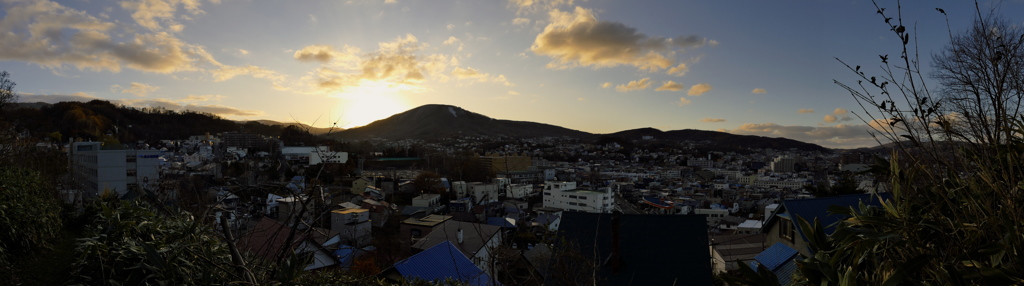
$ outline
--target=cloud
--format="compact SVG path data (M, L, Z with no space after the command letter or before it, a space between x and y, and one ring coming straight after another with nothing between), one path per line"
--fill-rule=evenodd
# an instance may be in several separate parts
M813 109L800 109L796 112L799 113L803 114L808 113L813 113L816 111Z
M613 83L609 82L605 82L600 85L601 88L609 88L613 86Z
M597 68L612 67L623 65L633 66L651 72L668 69L674 65L675 48L695 47L704 45L708 42L696 36L671 38L650 37L637 31L636 29L617 22L598 21L592 10L576 7L573 12L563 12L556 9L549 12L550 22L540 34L536 37L531 49L535 54L548 56L555 59L548 64L549 68L562 69L580 66Z
M711 90L712 90L712 86L710 84L706 83L701 83L691 86L691 87L688 91L688 95L695 96L699 96Z
M515 18L512 20L512 24L518 26L525 26L530 24L531 22L531 20L526 18Z
M312 46L307 46L295 52L293 55L294 58L300 61L308 62L312 61L316 61L324 63L329 62L334 58L337 53L333 48L329 46L319 45L310 45Z
M689 70L689 66L685 63L681 63L676 66L669 69L666 73L670 75L680 76L680 77L685 75Z
M142 0L140 1L125 1L121 2L121 7L126 10L132 12L131 17L138 24L143 27L153 31L161 31L166 29L176 32L180 32L184 27L174 18L179 6L182 6L190 13L194 15L205 13L199 9L200 3L196 0Z
M655 89L657 91L678 91L683 89L683 85L670 80L671 81L665 81L663 85Z
M123 88L119 85L113 85L111 88L112 91L119 91L122 93L126 93L135 95L141 97L145 97L150 93L154 92L160 88L158 87L136 82L132 82L128 88Z
M158 73L170 73L192 71L207 71L211 68L228 69L234 68L219 62L200 45L186 43L174 35L183 26L175 20L177 11L182 7L191 14L202 14L198 2L193 0L168 1L148 0L137 2L126 2L121 5L131 12L137 26L117 21L107 21L57 3L44 1L17 1L4 3L5 16L0 22L0 60L22 61L55 70L72 67L82 70L119 72L125 68Z
M700 120L701 122L710 123L715 123L726 122L726 120L721 118L704 118Z
M541 11L547 11L559 7L565 7L574 5L574 0L509 0L509 6L516 9L518 14L533 13Z
M30 103L40 102L53 104L54 103L69 101L86 102L93 100L101 99L86 93L78 92L79 93L67 94L21 94L19 98L19 102Z
M446 27L447 30L453 30L455 26L454 24L447 24Z
M687 105L691 103L692 101L684 97L680 97L680 99L678 105L681 106Z
M451 45L459 42L459 41L456 37L452 36L451 35L448 39L443 42L444 45Z
M764 94L768 92L765 89L761 88L756 88L752 90L751 93L756 94Z
M507 95L519 95L520 93L515 91L509 90L507 93Z
M456 67L451 73L456 79L461 80L471 80L479 82L492 82L502 84L508 86L514 86L508 82L504 75L492 76L486 73L482 73L477 70L470 67L464 69L460 67Z
M225 97L222 95L190 95L185 98L180 100L182 102L191 102L212 101L220 101Z
M731 130L723 130L726 132L742 135L753 135L771 137L782 137L820 145L833 148L853 148L869 146L876 146L879 144L875 140L868 132L873 128L864 124L851 125L847 124L841 124L834 126L785 126L774 123L747 123Z
M847 115L849 112L848 110L841 108L836 108L832 114L826 115L824 116L823 121L826 123L832 123L839 122L852 121L852 118Z
M651 84L650 82L650 78L643 78L643 79L631 81L627 84L615 86L616 91L623 92L638 90L643 90L649 88Z

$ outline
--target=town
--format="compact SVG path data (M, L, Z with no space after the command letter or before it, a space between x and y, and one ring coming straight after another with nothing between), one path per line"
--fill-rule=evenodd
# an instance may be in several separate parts
M865 173L872 155L862 152L837 153L820 151L757 149L715 152L709 142L668 142L650 135L637 138L603 138L591 143L567 137L519 138L481 136L427 141L373 139L329 146L294 146L277 138L242 132L192 135L186 140L162 140L148 144L109 146L96 142L71 142L61 147L68 152L73 187L63 191L66 201L77 204L103 196L151 200L155 204L173 204L207 221L212 232L226 224L240 250L272 261L283 249L303 259L305 271L341 270L359 272L397 281L406 278L466 280L474 285L577 284L595 279L614 282L640 273L633 281L654 285L682 277L711 284L713 275L738 271L740 263L768 264L784 284L796 265L792 258L798 253L808 254L794 218L835 222L825 210L831 205L855 206L863 202L877 202L875 177ZM557 270L567 267L597 269L599 278ZM603 262L610 254L624 260L619 267ZM573 250L583 260L559 260ZM643 250L659 244L659 252Z

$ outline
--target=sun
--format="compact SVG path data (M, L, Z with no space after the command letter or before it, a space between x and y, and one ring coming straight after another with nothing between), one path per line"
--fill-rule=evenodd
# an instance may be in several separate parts
M337 95L341 100L338 108L342 113L340 119L339 125L346 129L356 127L363 126L373 122L407 110L411 107L400 94L401 88L385 82L365 81L358 86L353 87Z

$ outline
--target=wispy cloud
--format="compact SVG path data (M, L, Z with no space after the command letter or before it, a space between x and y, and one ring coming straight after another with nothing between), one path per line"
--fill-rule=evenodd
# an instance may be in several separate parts
M699 83L701 84L696 84L692 86L691 87L688 91L687 94L693 96L699 96L713 89L713 86L707 83Z
M764 94L768 92L763 88L756 88L752 90L751 93L756 94Z
M123 93L132 94L140 97L144 97L153 92L159 89L159 87L153 86L146 84L136 82L132 82L128 88L124 88L119 85L115 85L111 86L111 90L115 92L119 92Z
M684 97L680 97L678 104L680 106L684 106L689 104L693 102L692 101Z
M643 90L649 88L651 84L650 82L650 78L643 78L643 79L631 81L626 84L616 86L616 91L623 92L633 91L638 90Z
M813 109L800 109L796 112L799 113L804 114L809 113L813 113L816 111Z
M678 91L683 89L684 87L683 85L670 80L663 83L663 85L655 89L657 91Z
M726 120L721 118L704 118L700 120L701 122L710 123L715 123L726 122Z

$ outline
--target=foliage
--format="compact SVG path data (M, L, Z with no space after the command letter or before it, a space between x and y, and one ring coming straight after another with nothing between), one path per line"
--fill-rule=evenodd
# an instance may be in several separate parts
M24 169L1 167L0 172L0 267L11 263L13 258L35 253L44 248L59 234L62 224L59 210L60 206L50 189L45 188L40 175L36 172Z
M2 71L0 74L0 110L2 110L12 103L17 102L18 97L14 90L14 86L17 84L12 80L10 78L10 74L6 71Z
M801 261L795 280L802 284L829 285L882 285L915 284L999 285L1024 283L1024 224L1018 220L1024 216L1024 172L1019 163L1024 153L1024 124L1018 112L1024 81L1023 49L1024 33L993 16L982 18L979 11L973 27L964 34L955 36L944 52L935 56L936 77L943 86L932 93L921 70L919 56L911 52L918 50L897 6L894 14L876 4L877 12L903 44L899 59L881 55L882 76L869 76L857 66L849 68L860 78L858 90L844 85L863 107L862 119L877 130L875 134L895 146L888 160L879 169L893 198L879 207L835 208L829 211L850 217L838 225L831 236L825 234L819 224L800 219L800 228L806 235L814 255Z
M86 238L80 239L77 249L79 256L75 266L74 276L80 283L105 285L114 284L140 285L145 284L171 284L175 285L196 284L220 284L242 280L234 276L230 255L225 243L206 229L189 215L182 213L169 215L162 217L139 202L110 200L106 202L96 202L99 211L89 230Z

